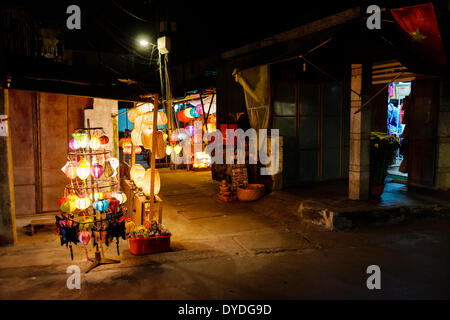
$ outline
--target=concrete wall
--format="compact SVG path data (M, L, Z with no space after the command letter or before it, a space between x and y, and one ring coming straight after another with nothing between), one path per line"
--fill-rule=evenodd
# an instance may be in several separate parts
M441 81L439 107L438 116L438 143L436 167L436 187L443 190L450 190L450 79L444 79Z

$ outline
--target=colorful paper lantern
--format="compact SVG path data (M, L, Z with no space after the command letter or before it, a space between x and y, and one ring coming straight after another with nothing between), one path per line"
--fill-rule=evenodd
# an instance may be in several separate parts
M181 141L185 140L187 137L186 133L179 133L178 136L178 140Z
M122 204L126 202L127 201L127 197L125 193L123 192L116 192L114 196L118 201L119 199L120 204Z
M139 176L137 177L136 177L134 181L136 185L139 189L142 189L144 185L144 178L143 176Z
M109 208L111 212L115 212L118 207L119 207L120 203L120 201L118 199L114 198L109 198L108 200L109 204Z
M87 179L90 173L90 164L83 158L79 163L76 172L79 178L83 180Z
M108 200L102 199L98 199L100 200L95 201L93 205L93 207L94 209L100 211L98 212L103 212L107 210L109 206L109 204Z
M76 178L77 176L77 166L75 163L71 162L70 162L65 166L65 170L64 171L67 177L72 180Z
M195 131L195 127L193 125L189 125L185 127L185 130L188 136L191 137L193 136Z
M67 197L63 197L59 199L58 198L57 203L58 207L60 207L63 202L68 201L68 198Z
M160 111L158 111L157 114L157 125L159 126L163 126L167 124L167 117L164 112ZM153 112L152 112L144 114L142 123L145 125L149 125L152 126L153 124Z
M136 178L142 176L142 178L145 174L145 169L142 165L138 164L135 164L131 167L130 172L130 177L135 183Z
M115 177L113 176L117 175L117 171L114 169L109 161L108 160L105 164L103 175L104 173L105 177L111 178L109 177Z
M114 157L109 157L107 160L110 164L113 169L116 170L118 169L120 163L118 159Z
M154 106L154 105L150 103L146 103L136 108L138 115L142 115L149 112L153 110Z
M185 109L181 110L177 113L177 119L181 122L185 123L190 121L191 119L186 117L185 114Z
M150 149L151 147L152 140L151 139L153 130L149 128L147 128L142 131L141 138L142 144L145 149Z
M99 139L101 144L104 145L108 144L109 140L109 139L106 135L102 135Z
M144 148L149 149L150 151L155 153L155 158L157 159L161 159L165 157L165 149L166 143L164 140L162 131L156 131L155 136L156 134L156 143L155 148L153 151L152 146L153 133L148 133L148 131L147 130L143 138L143 144Z
M141 132L139 129L133 129L131 133L131 139L133 144L138 146L142 145Z
M72 137L69 142L69 148L72 150L78 150L80 148L79 143L74 139L76 138Z
M83 196L78 198L75 203L76 208L80 210L85 210L91 205L91 201L89 197L87 196Z
M143 191L146 196L150 196L151 175L151 169L147 169L145 173L143 184L143 188L142 186ZM158 170L155 169L154 172L155 172L154 187L154 194L156 195L159 193L160 189L160 176Z
M173 149L172 148L170 145L167 145L166 148L166 155L169 155L167 156L171 155Z
M191 116L191 110L194 108L190 107L188 109L187 107L184 111L184 114L186 118L190 120L194 118L195 117Z
M182 148L180 145L176 145L174 148L175 153L178 154L181 152Z
M196 113L198 113L199 115L203 115L203 110L201 104L199 104L195 107Z
M68 200L61 202L60 209L61 211L67 213L73 212L76 208L75 203L69 200Z
M89 144L89 137L87 133L83 132L76 132L72 134L73 137L77 142L80 148L86 148Z
M99 179L102 175L104 171L104 167L101 165L97 163L94 163L90 168L90 172L92 176L96 179Z
M169 136L169 141L171 144L175 144L177 141L178 137L176 133L174 132L172 132Z
M132 108L134 109L130 109L127 113L128 121L132 122L133 124L135 121L136 117L140 116L139 115L138 112L136 108Z
M200 117L200 115L197 111L196 108L192 107L194 108L190 108L190 116L194 118L196 118Z
M97 136L95 136L90 139L89 145L92 150L96 150L100 148L101 145L100 140Z

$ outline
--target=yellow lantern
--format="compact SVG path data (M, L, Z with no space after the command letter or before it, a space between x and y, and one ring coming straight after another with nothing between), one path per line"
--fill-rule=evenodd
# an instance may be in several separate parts
M169 155L167 156L171 155L172 151L172 147L169 145L167 145L166 148L166 155Z
M153 130L149 128L147 128L143 130L141 136L141 140L145 149L151 149L151 145L152 141L151 139Z
M142 115L153 110L154 106L154 105L150 103L146 103L136 108L138 114L141 115Z
M161 125L160 126L168 124L167 123L167 117L164 112L158 111L157 114L157 125ZM151 112L144 115L143 116L143 124L146 125L153 125L153 112Z
M83 158L79 163L76 171L79 178L83 180L87 179L88 176L89 178L90 172L90 163L88 162Z
M138 176L134 181L136 185L139 189L142 189L144 185L144 176Z
M114 196L118 201L119 199L120 204L122 204L126 202L127 201L127 197L125 193L123 192L116 192Z
M101 144L100 140L97 136L93 136L95 137L92 137L89 143L90 148L94 150L96 150L100 148Z
M135 120L138 115L138 111L134 108L132 109L127 112L128 120L133 123L134 123Z
M144 193L146 196L150 196L151 175L151 169L147 169L145 173L144 180L144 184L142 188ZM160 189L160 176L158 170L155 169L154 189L154 194L156 195L159 193Z
M139 129L133 129L131 133L131 138L132 142L135 146L140 145L142 145L141 132Z
M81 210L85 210L86 209L90 206L91 202L90 198L88 196L84 196L79 198L78 198L75 203L77 209Z
M174 148L175 153L178 154L181 152L182 148L180 145L176 145Z
M141 176L143 177L145 174L145 169L142 165L138 164L134 164L130 170L130 176L131 180L133 180L136 184L136 179Z

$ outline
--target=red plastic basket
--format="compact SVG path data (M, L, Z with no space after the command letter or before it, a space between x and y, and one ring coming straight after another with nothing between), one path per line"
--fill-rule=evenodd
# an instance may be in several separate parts
M170 250L170 235L168 236L158 236L146 238L133 238L129 239L129 243L130 251L133 255L141 255L154 253L165 252Z

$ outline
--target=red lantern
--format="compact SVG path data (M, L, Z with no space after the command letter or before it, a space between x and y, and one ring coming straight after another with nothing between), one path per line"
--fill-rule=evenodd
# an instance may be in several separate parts
M120 202L118 199L114 198L110 198L109 200L108 198L109 206L109 210L110 208L111 212L115 212L115 211L118 207L120 203Z
M169 136L169 141L171 144L175 144L177 141L178 137L176 133L174 132L172 132Z
M103 146L104 145L108 144L109 140L109 138L105 135L104 135L100 137L100 142Z
M65 197L63 197L59 199L58 198L57 203L58 207L60 207L63 202L69 199Z
M185 110L183 109L184 110L180 110L177 114L177 119L181 122L185 123L190 121L192 119L187 118L185 114Z

